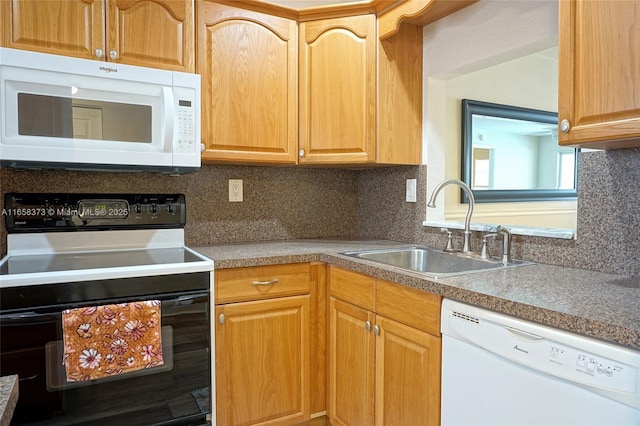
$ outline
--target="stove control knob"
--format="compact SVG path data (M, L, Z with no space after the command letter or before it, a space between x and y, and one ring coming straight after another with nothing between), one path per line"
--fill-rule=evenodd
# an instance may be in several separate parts
M157 211L157 206L154 202L154 204L151 204L151 212L155 214L158 210Z
M167 212L170 213L174 213L175 211L175 206L172 204L168 204L167 207Z
M140 214L142 212L142 208L140 204L136 204L134 207L134 211L136 214Z

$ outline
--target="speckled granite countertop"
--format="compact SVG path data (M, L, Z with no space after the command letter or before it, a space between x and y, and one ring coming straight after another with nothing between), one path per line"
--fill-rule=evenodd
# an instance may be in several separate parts
M0 426L9 426L18 398L18 375L12 375L10 376L4 376L0 377Z
M391 247L405 247L411 244L377 240L337 240L288 240L269 242L241 243L215 246L193 247L197 251L214 260L214 269L316 261L321 261L376 277L392 281L503 313L640 350L640 279L585 270L538 264L482 272L439 279L433 279L420 274L374 262L352 258L338 254L345 251Z

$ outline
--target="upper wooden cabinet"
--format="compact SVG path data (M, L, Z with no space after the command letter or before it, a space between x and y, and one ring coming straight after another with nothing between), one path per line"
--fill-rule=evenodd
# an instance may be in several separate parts
M300 71L300 120L299 163L333 162L338 163L363 163L375 161L376 125L376 15L353 16L300 23L301 38L299 67Z
M615 148L640 147L640 62L637 57L640 50L640 0L609 2L570 0L560 0L559 8L559 144L592 148Z
M404 24L395 36L378 41L376 16L372 14L323 19L298 23L296 19L247 9L255 3L197 1L197 70L202 75L203 141L205 148L202 156L203 162L218 162L256 164L353 165L372 164L421 164L422 49L422 29Z
M296 163L297 123L297 22L287 19L210 2L198 2L197 21L197 41L198 72L202 77L202 136L205 149L202 155L203 161L222 161L260 163Z
M8 0L0 2L1 44L6 47L99 60L188 72L195 71L194 48L195 43L194 26L194 0Z
M324 163L343 164L373 163L382 164L421 164L422 46L422 31L420 27L404 25L395 36L382 41L378 41L375 14L306 22L300 23L299 108L300 115L299 164L320 164Z

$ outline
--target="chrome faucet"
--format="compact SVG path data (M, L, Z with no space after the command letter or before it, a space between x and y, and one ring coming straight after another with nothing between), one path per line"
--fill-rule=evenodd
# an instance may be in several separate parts
M511 232L506 228L500 225L496 227L496 228L494 233L485 234L482 239L481 259L490 259L490 257L487 246L487 240L492 239L498 237L502 237L502 241L503 245L501 262L505 265L508 265L511 261Z
M467 253L471 252L470 245L470 238L471 234L470 227L471 218L473 211L475 200L472 192L468 185L461 181L456 179L449 179L438 184L434 189L426 207L435 208L435 200L438 194L443 187L450 184L454 184L462 188L469 200L469 204L465 221L464 240L462 252Z

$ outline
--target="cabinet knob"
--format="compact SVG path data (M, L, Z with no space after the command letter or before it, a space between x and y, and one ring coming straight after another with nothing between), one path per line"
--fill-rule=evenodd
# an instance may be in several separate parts
M305 156L305 152L304 149L301 149L299 152L299 157L302 158Z
M109 55L109 56L111 60L116 60L118 57L117 51L113 50L110 50Z
M104 54L103 50L100 48L96 48L95 51L95 56L99 59L103 58Z
M225 322L226 318L224 314L222 312L218 317L218 321L222 326Z
M373 328L374 334L375 336L379 336L381 331L380 327L377 325L376 324Z
M560 129L563 133L567 133L568 132L570 128L570 124L568 120L567 119L563 119L560 124Z
M371 323L370 321L366 321L365 324L365 328L367 332L371 331Z
M200 146L200 150L201 154L203 152L205 152L206 148L205 144L203 143L201 143Z

